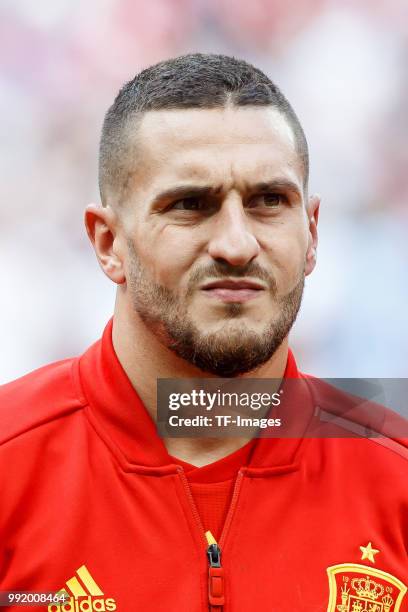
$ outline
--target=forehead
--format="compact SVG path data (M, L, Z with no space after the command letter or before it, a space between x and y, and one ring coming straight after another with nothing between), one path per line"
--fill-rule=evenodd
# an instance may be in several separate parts
M148 184L150 189L183 180L191 180L224 184L228 182L235 185L277 177L289 179L298 183L301 191L303 180L303 167L297 151L295 136L287 120L279 111L272 107L228 107L230 108L151 111L144 114L137 128L137 168L135 185Z

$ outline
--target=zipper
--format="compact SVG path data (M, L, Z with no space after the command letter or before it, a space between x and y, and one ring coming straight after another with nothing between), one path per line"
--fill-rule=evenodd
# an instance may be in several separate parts
M206 553L209 565L208 570L208 600L209 612L225 612L225 580L224 569L221 564L221 551L226 539L232 520L237 503L243 477L243 471L239 470L237 475L232 497L220 539L218 544L210 531L205 532L198 512L191 491L187 478L181 466L178 471L184 486L194 517L206 544Z
M207 531L205 535L208 543L207 554L209 564L208 579L208 588L209 608L210 612L219 612L223 611L225 602L224 575L224 570L221 564L221 550L211 532Z

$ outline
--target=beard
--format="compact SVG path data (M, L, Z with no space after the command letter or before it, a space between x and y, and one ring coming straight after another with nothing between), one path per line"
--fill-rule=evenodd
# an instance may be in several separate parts
M150 331L155 334L159 341L178 356L205 372L221 377L234 377L254 370L272 357L288 334L296 319L302 300L305 278L304 269L300 275L300 279L292 290L279 297L275 280L256 263L250 263L245 266L237 267L224 262L215 262L192 273L185 297L181 298L169 289L155 282L142 267L132 242L129 240L130 267L128 277L128 285L131 296L133 308ZM226 324L216 331L207 333L200 331L188 314L188 303L201 280L224 278L229 277L248 277L261 279L268 284L269 291L276 303L278 313L266 323L262 332L255 332L238 319L245 313L244 303L226 303L222 317Z

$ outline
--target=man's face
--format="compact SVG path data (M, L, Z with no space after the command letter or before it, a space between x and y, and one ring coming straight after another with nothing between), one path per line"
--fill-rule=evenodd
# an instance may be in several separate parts
M143 321L162 343L204 371L223 376L232 376L252 370L269 359L286 337L299 309L303 290L307 250L310 245L309 221L305 206L303 189L304 173L296 148L294 135L285 118L272 107L176 110L147 112L143 117L135 135L137 166L129 181L127 198L121 213L121 230L127 246L125 266L127 300Z

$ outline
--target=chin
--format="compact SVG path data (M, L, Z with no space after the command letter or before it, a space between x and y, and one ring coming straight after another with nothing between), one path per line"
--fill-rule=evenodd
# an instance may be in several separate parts
M203 337L205 336L216 335L217 340L222 340L224 337L227 342L232 339L240 344L247 334L251 336L253 335L262 336L267 330L271 322L255 322L250 318L243 315L242 316L220 320L215 323L209 323L208 325L204 325L202 319L199 325L196 326L197 332Z
M218 305L210 311L202 309L190 314L190 318L196 327L200 332L221 330L229 324L233 325L237 323L244 325L249 329L255 331L260 331L270 325L272 312L270 308L266 313L266 309L254 308L244 303L226 303Z

